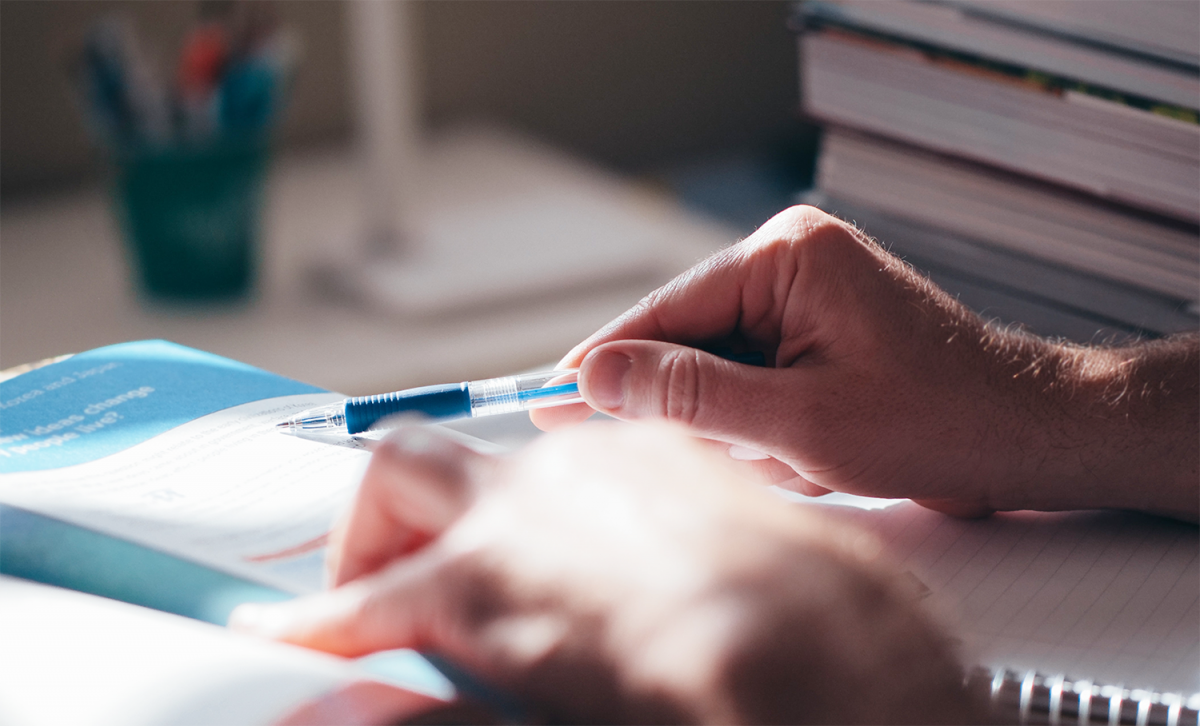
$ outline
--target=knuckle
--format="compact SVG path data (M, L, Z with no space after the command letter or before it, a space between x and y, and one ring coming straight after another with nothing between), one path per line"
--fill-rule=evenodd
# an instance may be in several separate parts
M848 244L857 246L859 242L856 231L845 222L814 207L799 204L778 213L755 235L757 239L748 251L761 254L790 256L802 253L808 255L815 251L825 252L845 248Z
M797 205L789 208L779 213L773 221L777 221L783 229L787 230L788 236L798 239L804 239L825 234L832 230L845 231L845 223L833 216L815 207L804 205Z
M796 241L807 246L837 247L842 246L849 242L856 242L856 236L851 227L841 220L813 208L811 213L804 215L795 228L797 232Z
M794 205L780 212L772 220L777 220L789 227L811 227L833 221L834 217L811 205Z
M602 342L609 342L615 337L621 337L617 331L634 322L647 321L654 326L661 326L659 315L660 308L669 303L671 299L686 283L689 273L685 273L647 294L620 316L603 327L588 340L592 341L592 348Z
M656 378L661 386L658 397L661 407L660 413L664 418L690 426L696 421L699 411L700 388L701 382L700 367L697 352L688 350L678 350L670 353L661 360L659 374Z
M456 633L472 636L484 630L507 613L514 600L508 590L508 580L505 567L501 563L505 555L494 548L467 547L461 551L449 554L439 567L438 578L440 585L431 607L427 608L428 630L444 639Z
M640 317L652 312L660 302L664 294L663 287L659 287L644 295L630 310L624 317Z
M656 315L661 306L684 293L697 275L697 271L704 269L704 262L682 273L644 296L637 306L640 311L651 316Z

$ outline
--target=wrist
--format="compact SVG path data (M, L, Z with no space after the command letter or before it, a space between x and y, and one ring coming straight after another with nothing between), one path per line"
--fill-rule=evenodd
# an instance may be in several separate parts
M1200 443L1200 376L1196 337L1181 338L1112 348L1046 344L1021 386L1023 402L1016 407L1024 420L1016 423L1012 442L1017 470L992 491L996 509L1064 510L1086 508L1113 508L1138 510L1195 520L1197 516Z

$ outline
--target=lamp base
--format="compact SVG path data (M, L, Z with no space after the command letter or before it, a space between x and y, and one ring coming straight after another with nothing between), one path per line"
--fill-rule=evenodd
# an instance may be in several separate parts
M391 252L373 254L342 267L339 286L371 307L411 316L431 316L499 305L550 299L612 287L645 283L647 292L709 252L733 241L733 234L682 211L674 202L598 168L521 137L486 128L472 127L452 131L429 143L420 180L419 219L411 221L409 236Z

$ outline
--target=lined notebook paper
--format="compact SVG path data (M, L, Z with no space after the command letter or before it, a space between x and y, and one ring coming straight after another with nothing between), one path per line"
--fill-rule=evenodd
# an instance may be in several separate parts
M1109 684L1181 694L1186 699L1200 692L1200 531L1196 526L1148 516L1120 512L1006 513L979 520L956 520L901 500L885 507L877 500L867 500L871 509L859 508L866 502L844 495L834 495L821 505L832 515L856 522L878 534L889 556L928 587L936 606L958 617L967 658L992 669L1031 669Z

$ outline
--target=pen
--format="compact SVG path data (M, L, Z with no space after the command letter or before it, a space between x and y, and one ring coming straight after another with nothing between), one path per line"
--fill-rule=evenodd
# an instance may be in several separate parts
M351 434L363 433L387 417L402 413L415 413L441 420L485 416L583 401L578 388L578 369L570 369L526 374L459 383L427 386L379 395L349 398L343 402L307 410L277 425L277 429L290 433L344 431Z
M569 404L584 401L578 389L578 369L563 369L458 383L427 386L379 395L349 398L342 402L307 410L275 426L278 430L288 433L319 432L356 434L369 430L385 418L402 413L415 413L439 420L487 416ZM721 351L716 354L731 361L761 366L765 364L762 353L734 354Z

